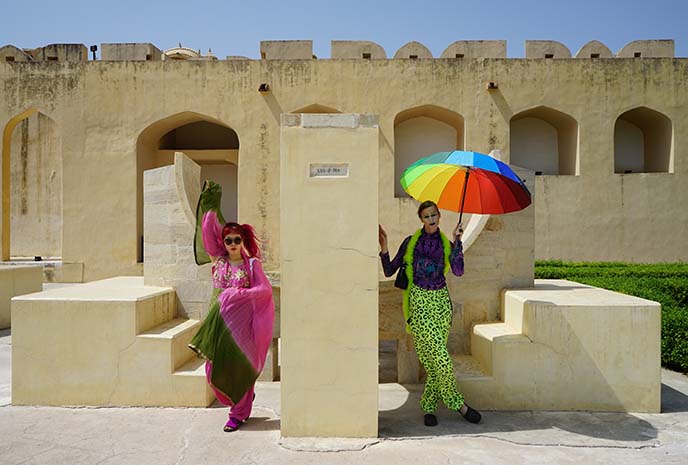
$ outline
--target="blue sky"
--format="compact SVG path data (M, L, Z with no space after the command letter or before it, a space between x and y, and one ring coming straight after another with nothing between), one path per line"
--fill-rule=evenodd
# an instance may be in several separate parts
M151 42L162 50L176 46L180 42L185 46L206 52L210 47L216 56L239 55L258 58L260 40L297 39L313 39L314 54L323 59L330 56L330 40L370 40L381 45L390 58L405 43L416 40L427 46L436 58L455 40L507 39L508 57L523 57L525 39L559 40L575 54L582 45L593 39L600 40L615 53L630 41L642 39L675 39L676 57L688 57L688 0L582 0L576 1L504 0L424 1L354 0L334 2L324 0L286 1L200 1L114 0L106 1L62 0L39 0L28 3L12 1L3 6L3 24L0 30L0 45L12 44L22 48L31 48L53 43L83 43L87 45L111 42Z

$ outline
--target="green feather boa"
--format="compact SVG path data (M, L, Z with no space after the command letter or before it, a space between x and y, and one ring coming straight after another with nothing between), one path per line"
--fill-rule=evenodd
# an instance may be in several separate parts
M405 268L409 284L407 288L403 292L403 308L404 320L406 323L406 330L410 335L411 331L408 321L410 316L410 310L409 295L410 289L414 282L413 277L413 256L416 245L422 233L423 229L421 228L412 235L407 247L403 260L406 266ZM447 237L440 230L440 236L443 244L445 265L444 270L445 275L450 271L450 263L449 259L451 252L451 244Z

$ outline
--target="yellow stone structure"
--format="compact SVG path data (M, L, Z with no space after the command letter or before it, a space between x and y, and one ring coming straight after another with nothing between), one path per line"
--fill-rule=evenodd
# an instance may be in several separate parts
M397 380L418 383L420 370L401 316L401 294L381 275L377 255L377 222L385 225L392 250L419 226L415 202L398 185L399 174L416 159L440 150L469 149L492 154L515 167L533 194L533 206L512 215L465 217L465 276L447 279L455 314L448 344L455 361L459 386L477 408L656 412L659 408L659 306L655 303L568 282L534 280L534 259L650 262L688 260L688 195L686 147L688 140L688 59L673 57L673 41L635 41L614 54L602 43L592 40L573 55L561 42L528 41L525 58L507 58L505 41L455 41L437 59L420 43L410 42L393 54L368 41L333 41L331 59L313 57L311 41L270 41L261 43L259 61L233 56L223 60L182 47L163 51L150 44L102 44L103 61L87 61L83 45L51 45L38 50L0 47L0 126L2 130L2 259L52 258L44 279L83 284L16 297L12 299L13 403L61 405L204 405L211 401L200 365L181 349L203 317L210 287L209 270L195 266L191 246L195 204L201 178L222 184L225 218L252 224L263 239L264 266L274 284L278 307L275 332L283 347L274 344L267 379L278 379L281 357L285 436L375 436L376 418L365 416L356 432L345 424L305 422L294 413L305 405L304 380L319 387L307 395L319 402L325 394L352 394L352 386L334 376L322 382L297 361L309 343L313 354L330 354L340 370L360 369L367 384L359 393L367 415L374 406L371 392L377 339L395 344ZM311 184L311 164L365 165L367 185ZM341 320L343 312L324 288L353 277L360 294L341 297L358 328L355 335ZM338 338L306 338L298 329L319 305L324 313L310 324L348 336L345 347ZM332 204L323 224L288 211L301 200L306 205ZM320 292L313 302L293 290L310 285ZM354 364L343 365L347 347L362 355ZM459 215L443 211L442 226L449 230ZM347 248L344 238L354 241L360 257L332 246ZM356 211L362 199L375 208ZM355 117L362 127L341 125ZM583 377L591 383L583 388L575 382ZM308 251L325 251L320 261Z
M16 296L39 292L42 290L43 274L40 267L32 266L14 266L0 265L0 329L9 328L11 323L11 299Z
M382 222L390 227L394 244L415 220L396 178L409 162L436 150L468 149L486 152L499 149L505 161L540 173L531 189L536 193L536 259L650 261L688 260L686 211L678 206L686 202L685 172L686 108L685 58L673 58L673 41L633 41L615 56L598 40L586 44L574 57L563 44L550 41L527 41L526 58L507 58L505 41L456 41L438 59L427 55L422 44L411 42L390 55L372 42L332 41L332 59L313 59L311 41L265 41L260 46L262 59L206 59L198 52L180 47L162 52L151 44L102 44L103 61L86 61L86 47L77 44L55 45L27 51L8 45L0 50L0 121L3 131L2 257L61 257L64 267L60 280L86 281L124 274L140 274L143 257L142 182L144 170L172 163L173 151L181 151L202 164L203 176L225 178L225 192L232 192L233 215L256 226L266 239L267 269L279 268L279 193L276 168L279 164L279 117L283 112L356 112L380 115L381 148L379 202ZM83 227L82 218L90 218L98 233Z
M377 236L366 232L376 230L378 222L377 200L379 137L377 118L370 115L347 114L282 115L280 140L281 148L281 307L285 309L281 316L281 430L284 437L332 436L337 437L376 437L378 408L378 249Z

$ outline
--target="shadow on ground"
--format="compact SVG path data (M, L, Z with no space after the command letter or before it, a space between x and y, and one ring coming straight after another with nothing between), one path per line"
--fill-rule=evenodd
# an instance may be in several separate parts
M522 411L512 412L482 411L483 421L477 425L467 423L459 413L450 411L443 407L436 413L439 422L438 426L429 428L423 425L423 415L419 408L419 401L423 386L403 386L408 392L408 397L402 405L392 409L379 411L379 434L381 438L421 438L455 435L501 435L516 442L520 442L521 437L529 443L550 444L597 444L602 445L617 441L621 447L642 447L656 443L657 431L652 424L631 414L623 413L561 412L540 412ZM675 390L681 396L685 399L684 395Z
M688 412L688 395L685 394L671 387L666 384L662 383L661 390L661 413L673 413Z

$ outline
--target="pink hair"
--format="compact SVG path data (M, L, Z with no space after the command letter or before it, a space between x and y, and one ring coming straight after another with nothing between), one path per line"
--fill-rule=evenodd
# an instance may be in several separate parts
M224 226L221 233L223 242L226 236L231 233L238 234L241 236L243 242L243 246L250 257L261 258L261 252L259 246L259 240L256 235L254 228L249 224L240 224L232 222L228 222Z

